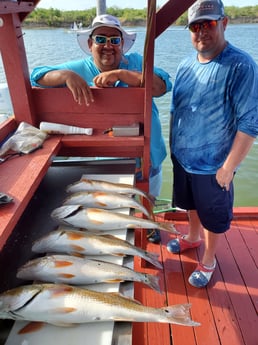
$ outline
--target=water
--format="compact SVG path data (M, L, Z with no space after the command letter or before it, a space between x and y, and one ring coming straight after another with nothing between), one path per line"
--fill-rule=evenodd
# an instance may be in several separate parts
M27 53L28 63L30 71L35 67L39 65L54 64L73 59L80 59L85 57L85 55L78 46L75 34L71 33L64 29L24 29L24 40ZM156 39L155 54L155 65L161 67L170 73L172 82L174 81L175 72L178 64L182 58L192 51L192 46L190 41L189 32L182 27L171 27ZM258 139L239 170L235 178L235 206L258 206L257 188L258 170L257 158L258 150ZM243 49L252 55L258 64L258 51L257 44L258 24L246 24L244 25L229 25L226 32L226 38L233 44ZM163 134L165 138L168 151L168 155L163 165L163 185L161 197L171 199L172 168L169 156L168 138L169 132L169 114L171 94L169 93L157 100L163 129ZM145 29L140 27L135 28L129 28L129 30L137 32L137 39L131 52L135 51L142 54L145 35ZM2 65L0 63L0 82L5 81Z

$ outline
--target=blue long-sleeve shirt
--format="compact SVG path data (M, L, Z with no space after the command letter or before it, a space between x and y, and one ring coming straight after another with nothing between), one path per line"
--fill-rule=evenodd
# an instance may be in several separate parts
M94 86L93 79L100 73L99 69L95 65L92 57L88 57L88 58L80 60L67 62L65 63L53 66L43 66L35 68L32 72L31 77L31 82L32 86L36 86L43 87L36 82L43 76L43 75L49 71L56 70L62 70L64 69L73 71L80 75L86 81L89 86ZM166 157L166 147L162 133L158 110L154 101L152 99L152 114L151 137L150 149L151 157L151 163L153 168L157 168ZM136 71L142 71L142 56L136 53L132 53L124 56L118 68L121 69ZM166 92L170 91L172 87L169 74L159 68L154 67L154 73L160 77L166 84ZM120 81L116 86L121 87L127 87L128 85Z
M171 151L188 173L208 174L214 174L223 164L230 150L237 131L241 131L253 137L258 135L258 66L249 55L228 43L226 48L214 59L207 63L200 63L197 58L196 53L186 59L179 64L173 91L171 111Z

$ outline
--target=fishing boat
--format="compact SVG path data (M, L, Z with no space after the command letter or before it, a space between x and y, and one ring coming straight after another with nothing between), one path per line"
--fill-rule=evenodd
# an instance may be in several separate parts
M76 33L82 30L83 30L83 25L80 21L79 23L75 22L72 24L71 25L71 26L69 30L66 31L69 33Z
M151 87L155 39L192 5L194 0L168 0L157 12L155 0L146 0L147 16L147 30L144 54L144 87L136 88L92 89L96 102L89 107L77 106L66 88L41 89L31 87L29 80L29 71L22 33L22 22L36 7L40 1L7 1L0 1L0 48L13 108L13 115L0 124L0 142L4 142L16 130L20 123L25 122L38 128L42 121L61 123L72 126L93 127L93 135L52 135L34 152L5 160L0 165L0 191L11 198L12 202L0 206L0 292L22 284L16 277L17 268L32 257L31 246L33 241L56 225L49 214L63 200L66 186L84 176L114 180L116 182L127 181L134 185L135 157L141 157L144 162L143 180L136 186L145 191L149 190L148 171L150 155L150 133ZM257 345L258 320L257 316L258 286L257 274L258 258L257 246L258 218L258 207L234 208L234 218L230 230L223 237L217 256L218 266L208 287L200 290L190 286L187 280L202 252L202 248L194 249L189 253L176 256L167 252L166 243L174 236L163 231L161 244L157 245L147 242L143 229L127 230L123 234L140 247L159 255L163 269L159 270L140 258L135 258L132 264L136 270L159 275L163 293L159 294L148 287L136 282L133 286L120 283L117 291L136 299L146 306L158 307L181 303L191 303L191 317L202 325L198 327L186 327L168 324L115 322L110 328L110 323L103 323L101 330L95 323L89 327L61 328L50 326L24 335L18 334L20 323L0 319L0 339L4 345L38 344L63 344L74 344L161 345L226 345L230 342L235 345ZM158 220L174 224L181 233L186 233L187 221L186 212L166 205L155 212ZM144 131L137 136L121 137L104 135L102 130L115 126L127 126L136 123L141 123ZM53 159L53 157L105 157L105 160L74 160L68 161Z

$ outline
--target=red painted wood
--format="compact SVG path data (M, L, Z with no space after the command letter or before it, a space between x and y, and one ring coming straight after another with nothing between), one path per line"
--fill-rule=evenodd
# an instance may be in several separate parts
M167 298L169 305L177 304L181 304L188 303L188 299L186 295L186 283L184 277L182 273L182 269L180 260L180 256L171 254L167 251L166 246L167 242L175 237L174 235L170 235L166 232L161 233L162 237L162 254L164 265L164 271L166 284ZM181 344L182 340L187 344L194 344L195 339L194 335L194 331L192 327L187 327L172 325L172 344ZM180 230L179 225L176 229ZM196 321L200 321L197 318Z
M26 13L30 13L34 8L34 3L39 1L10 1L6 0L0 2L0 12L1 14L12 13L19 13L22 19L24 18L24 14Z
M18 14L2 14L1 17L4 23L2 27L0 27L0 42L1 54L5 71L14 113L17 124L23 121L34 125L34 115L31 96L31 89L29 77L29 73L23 38L23 34L21 28L21 23Z
M166 298L164 277L161 271L150 264L146 263L145 267L142 266L142 262L139 258L135 258L135 270L136 270L150 274L158 275L160 278L160 282L161 290L164 292L161 294L142 284L135 284L135 299L141 301L144 305L159 308L166 306ZM138 323L140 324L133 323L133 339L137 339L136 340L136 344L147 345L155 345L159 344L170 345L170 328L168 324L154 323ZM145 234L146 237L146 230L142 229L140 230L136 230L136 243L138 243ZM158 245L148 244L148 250L152 252L161 253Z
M257 307L257 291L258 287L257 274L257 263L251 258L245 243L236 224L233 224L230 230L226 233L227 242L219 248L218 255L223 260L220 268L225 281L225 285L233 305L240 329L247 344L255 344L254 339L254 334L256 334L258 328ZM254 232L254 241L256 241L257 236Z
M190 274L194 269L199 258L203 252L203 246L178 256L166 251L166 243L175 236L162 231L162 246L147 244L147 249L156 252L160 251L164 268L159 274L163 276L166 296L168 304L173 304L189 302L192 304L191 314L193 319L201 323L200 327L191 328L171 325L171 345L204 345L211 344L228 345L229 341L235 345L257 345L257 293L258 289L257 272L257 237L258 225L257 208L250 208L256 215L256 219L252 217L248 219L244 214L244 208L236 208L234 212L244 217L239 220L235 220L232 224L230 231L221 236L220 246L217 255L218 266L208 287L204 289L197 289L190 286L187 280ZM133 334L133 345L148 344L149 335L145 334L140 337L139 332L150 332L147 325L141 326L137 325ZM147 303L151 297L148 291L137 287L136 294L143 303ZM180 219L175 221L176 227L181 233L186 233L188 224ZM144 235L137 233L137 246ZM136 259L137 267L142 267L140 261ZM246 208L246 215L250 214L250 209ZM159 337L156 337L156 344L159 344ZM164 214L157 217L160 221ZM142 338L145 340L141 344Z
M17 124L14 118L15 117L10 117L5 121L1 123L0 124L0 142L2 142L10 133L14 132L17 128Z
M165 30L183 14L195 1L196 0L190 0L178 1L170 0L172 1L167 1L159 10L157 13L156 18L156 36L154 37L157 37Z
M0 217L1 221L0 228L0 251L14 228L42 179L51 163L52 156L56 154L60 145L60 137L54 137L45 141L42 148L30 154L14 158L4 162L0 166L0 176L1 192L6 193L14 199L13 203L0 206Z

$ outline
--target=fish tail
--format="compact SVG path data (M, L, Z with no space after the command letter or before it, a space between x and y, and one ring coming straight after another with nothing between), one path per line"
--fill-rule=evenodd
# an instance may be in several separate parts
M136 207L149 219L155 220L154 219L152 213L152 211L146 210L148 209L139 203L139 206Z
M167 320L167 322L180 325L189 326L200 326L200 323L193 321L190 316L190 312L191 304L176 304L178 305L174 305L166 307L161 308L165 317Z
M163 268L161 264L158 260L159 254L147 252L148 251L144 251L143 256L142 254L142 258L143 258L147 261L154 265L156 267L160 269L162 269Z
M161 293L161 291L159 283L159 277L154 275L148 274L144 274L146 279L146 284L153 289L158 292Z
M180 234L176 229L174 225L174 224L163 223L161 222L157 222L157 227L159 230L163 230L171 233L179 235Z

